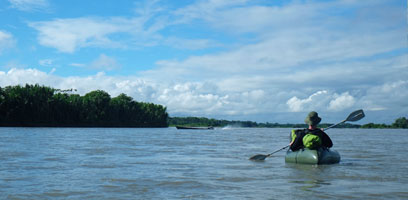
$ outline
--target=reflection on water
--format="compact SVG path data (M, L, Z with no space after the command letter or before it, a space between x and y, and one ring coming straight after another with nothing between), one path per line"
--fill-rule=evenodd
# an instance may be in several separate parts
M278 148L286 145L289 129L249 129L231 127L227 129L203 130L178 130L174 128L154 129L42 128L0 128L0 199L408 199L406 188L408 181L408 158L402 153L406 148L408 130L370 130L370 134L363 129L348 129L346 134L343 129L332 129L328 132L334 142L334 147L342 156L341 163L333 165L312 165L286 164L284 160L285 151L277 152L262 162L254 162L247 159L256 154L267 154Z
M330 172L327 172L331 166L336 166L334 165L329 166L327 165L311 165L297 164L289 163L285 165L287 166L285 167L290 168L292 174L295 180L288 180L288 183L292 185L300 190L307 191L313 191L313 189L317 189L323 185L331 185L330 180L326 180L321 177Z

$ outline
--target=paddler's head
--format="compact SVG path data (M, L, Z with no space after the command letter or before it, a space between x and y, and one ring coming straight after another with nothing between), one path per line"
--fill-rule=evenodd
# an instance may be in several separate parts
M305 123L311 126L315 126L320 123L321 119L318 115L318 113L314 111L313 111L309 113L305 119Z

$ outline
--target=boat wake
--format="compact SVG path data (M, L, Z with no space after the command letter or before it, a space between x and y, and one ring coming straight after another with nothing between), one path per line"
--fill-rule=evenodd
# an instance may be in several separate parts
M235 129L242 128L242 126L238 125L228 125L224 127L223 126L222 130L226 130Z

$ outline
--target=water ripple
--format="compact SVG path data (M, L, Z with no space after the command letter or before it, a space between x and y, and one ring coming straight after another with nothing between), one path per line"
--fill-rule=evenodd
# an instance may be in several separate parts
M261 162L254 162L247 159L255 154L266 154L287 144L289 129L247 129L231 127L227 129L189 131L180 131L174 128L160 129L107 129L85 128L0 128L0 199L408 199L408 194L405 187L408 183L408 158L399 152L405 149L407 130L390 130L386 133L388 139L384 140L382 131L371 131L369 139L365 130L352 129L343 134L342 129L333 129L329 132L343 160L337 165L301 165L285 164L284 159L285 151L279 152Z

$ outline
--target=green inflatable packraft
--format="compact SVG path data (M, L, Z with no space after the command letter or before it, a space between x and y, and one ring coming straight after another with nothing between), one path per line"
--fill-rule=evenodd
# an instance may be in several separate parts
M285 162L289 163L310 164L332 164L339 163L340 161L340 155L337 151L324 148L319 148L316 150L305 148L306 149L301 149L297 151L294 151L288 150L285 157Z

